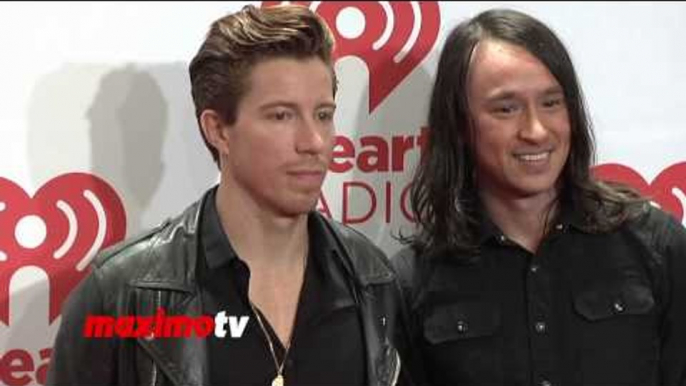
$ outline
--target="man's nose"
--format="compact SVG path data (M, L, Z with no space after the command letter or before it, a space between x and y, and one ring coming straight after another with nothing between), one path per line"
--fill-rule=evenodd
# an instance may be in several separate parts
M300 153L309 153L318 154L324 151L326 144L327 146L329 133L326 127L322 124L311 119L304 119L299 127L296 142L296 150Z
M519 133L520 138L526 141L535 142L539 142L545 139L548 133L548 131L543 121L542 120L539 112L537 112L535 108L530 108L527 113L525 120L520 128Z

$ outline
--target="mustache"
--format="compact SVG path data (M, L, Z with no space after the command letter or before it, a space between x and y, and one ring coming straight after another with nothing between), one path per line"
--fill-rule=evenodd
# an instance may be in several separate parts
M318 172L325 173L328 171L330 163L324 160L309 160L311 161L301 162L303 161L290 163L286 165L286 169L292 172Z

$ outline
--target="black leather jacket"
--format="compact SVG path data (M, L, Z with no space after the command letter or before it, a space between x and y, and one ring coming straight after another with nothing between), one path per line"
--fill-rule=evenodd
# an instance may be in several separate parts
M85 339L83 335L85 315L153 315L160 306L170 314L200 317L202 310L195 272L198 246L198 220L202 205L201 200L190 207L177 218L169 220L152 231L104 251L94 261L91 272L71 295L63 310L61 326L55 342L47 380L47 385L208 385L208 364L205 340L198 338L107 338ZM400 357L391 342L401 306L399 286L383 252L356 231L326 219L316 212L311 214L331 233L340 245L341 259L361 313L366 347L368 385L383 386L397 384L400 372Z

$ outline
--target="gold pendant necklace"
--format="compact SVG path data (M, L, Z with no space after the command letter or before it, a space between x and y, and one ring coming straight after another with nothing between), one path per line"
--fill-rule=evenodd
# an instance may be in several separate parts
M284 379L283 375L279 374L272 380L271 386L284 386Z
M279 364L271 337L266 329L261 316L253 302L248 297L248 302L257 320L261 330L267 341L272 358L276 368L276 374L270 385L273 386L285 386L285 378L283 374L283 369L287 359L292 343L295 327L295 318L292 323L291 331L285 350L282 362ZM304 254L302 271L303 281L309 258L309 245ZM298 294L298 299L300 299L300 292L302 289L302 282ZM297 313L297 307L296 308L296 315Z
M291 342L293 334L292 332L287 346L285 347L285 351L283 359L281 363L278 363L278 359L275 352L273 343L269 334L265 327L259 312L257 310L253 303L249 299L249 304L268 343L269 349L276 368L276 374L275 378L271 381L271 386L285 386L285 379L283 375L283 368L286 361L291 346Z

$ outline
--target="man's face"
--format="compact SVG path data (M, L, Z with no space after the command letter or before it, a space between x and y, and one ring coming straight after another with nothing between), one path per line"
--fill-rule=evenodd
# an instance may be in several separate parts
M516 199L537 196L544 197L556 194L556 183L569 154L570 124L563 89L546 67L526 50L518 46L498 41L486 41L480 42L473 55L469 76L468 97L470 113L474 123L474 145L480 194L494 195L504 199Z
M253 205L279 216L294 216L308 212L316 205L324 178L332 155L335 131L333 121L335 106L332 88L332 75L328 66L318 58L299 59L278 58L264 61L255 65L249 75L247 92L238 105L236 122L228 127L228 152L222 155L222 169L224 181L246 205Z

